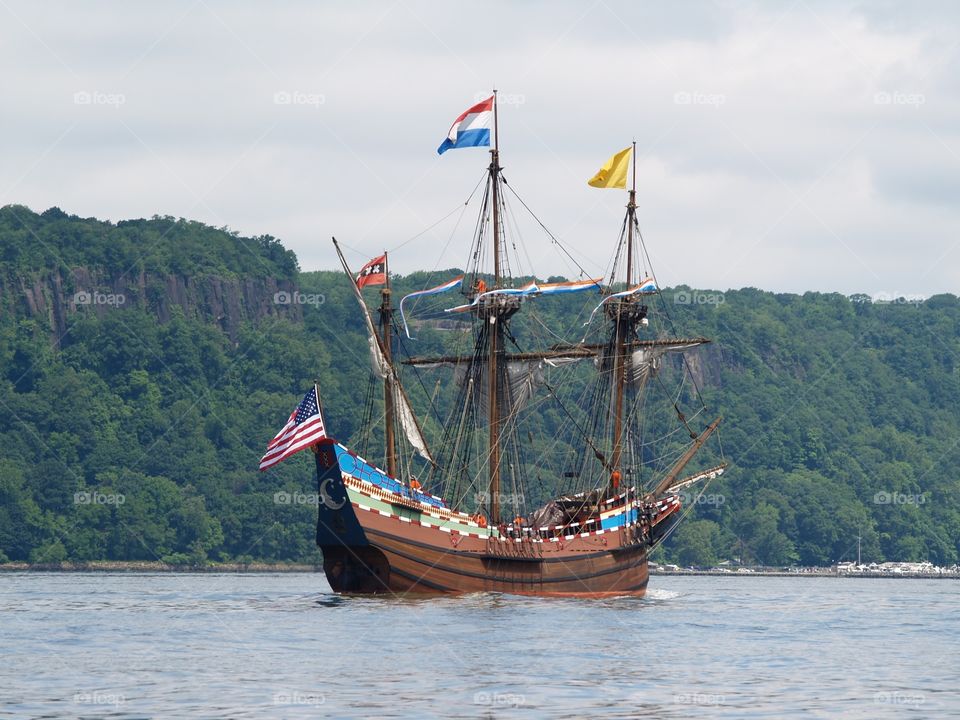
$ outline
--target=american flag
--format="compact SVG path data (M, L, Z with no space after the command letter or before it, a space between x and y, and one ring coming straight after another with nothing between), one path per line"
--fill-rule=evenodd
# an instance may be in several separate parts
M266 453L261 459L259 469L263 471L293 454L326 437L325 429L320 409L317 386L314 386L304 397L284 426L268 445Z

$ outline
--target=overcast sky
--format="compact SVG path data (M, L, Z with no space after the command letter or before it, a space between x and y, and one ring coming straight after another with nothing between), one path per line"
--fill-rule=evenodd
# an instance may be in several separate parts
M100 2L63 4L0 0L0 201L110 220L173 214L250 234L272 233L297 253L304 270L336 267L329 236L343 240L355 265L387 248L396 272L466 265L477 200L460 217L462 207L489 160L484 148L435 153L453 119L495 85L501 91L501 146L507 181L591 273L603 271L619 231L626 194L585 185L608 156L637 139L639 220L661 283L723 289L750 286L790 292L813 290L905 295L960 291L960 66L960 6L949 2L637 2L428 3L404 0L370 3ZM540 276L578 273L532 224L520 224L524 254Z

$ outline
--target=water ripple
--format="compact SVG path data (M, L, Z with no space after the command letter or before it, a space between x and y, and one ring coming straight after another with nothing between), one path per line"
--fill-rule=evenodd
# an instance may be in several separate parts
M479 593L449 597L336 597L320 575L21 574L0 576L0 718L149 717L577 717L831 717L876 718L904 714L922 717L960 714L954 669L960 666L960 600L953 582L804 578L655 577L646 598L550 599Z

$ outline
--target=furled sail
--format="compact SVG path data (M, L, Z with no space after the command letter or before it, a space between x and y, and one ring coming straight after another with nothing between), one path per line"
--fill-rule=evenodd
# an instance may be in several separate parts
M416 450L419 455L430 462L435 463L430 453L418 422L413 412L409 399L395 375L392 385L394 396L394 406L397 412L396 416L410 445Z
M659 349L645 349L633 351L630 356L628 378L631 385L638 388L644 386L648 380L658 372L662 361L662 357L665 351Z
M355 296L360 306L366 327L373 371L375 375L382 379L390 377L392 392L398 420L410 445L425 459L431 463L435 462L429 450L421 429L396 371L387 359L376 334L371 316L359 288L344 264L345 270L350 278Z
M531 353L532 358L522 354L510 355L505 362L506 383L502 386L503 397L501 401L506 403L505 407L508 414L517 412L528 404L536 391L546 384L546 369L594 357L593 353L580 352L547 357L543 354ZM414 359L405 362L426 369L445 367L454 368L454 381L461 386L472 381L474 386L474 395L482 413L487 413L489 406L489 384L486 379L487 367L486 362L474 362L472 357L444 357L432 359Z
M637 349L631 352L629 362L628 380L633 387L643 387L647 381L656 375L662 364L662 357L669 352L676 352L686 350L699 344L687 341L674 344L669 344Z
M608 348L608 344L575 344L571 345L558 345L545 351L512 353L506 355L507 361L528 360L543 360L549 365L554 365L560 362L596 357ZM648 348L657 349L663 348L666 352L686 350L711 341L700 336L691 338L668 338L645 340L635 340L627 344L626 348L631 351ZM476 360L473 355L450 355L433 357L413 357L402 362L407 365L423 368L468 365Z
M506 382L502 387L503 396L500 401L505 403L506 415L515 412L523 408L529 401L537 388L541 387L545 381L543 360L508 360L505 364ZM489 407L489 384L486 378L488 365L484 362L459 364L447 363L435 363L433 367L454 366L454 381L459 385L463 385L472 380L474 384L476 401L481 412L487 414Z
M546 379L544 373L544 362L535 360L512 360L506 362L505 366L507 385L502 389L505 395L507 413L512 414L525 407L532 397L536 389L542 386ZM480 365L480 374L481 378L479 398L482 411L486 413L488 409L489 393L489 387L485 377L487 368L485 363Z

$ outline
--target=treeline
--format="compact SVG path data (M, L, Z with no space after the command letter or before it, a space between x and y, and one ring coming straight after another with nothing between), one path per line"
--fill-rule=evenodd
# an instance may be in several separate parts
M299 273L294 255L273 238L243 238L229 231L169 218L110 223L11 206L0 210L0 528L0 561L164 560L179 563L215 561L315 561L313 471L309 456L293 458L264 474L256 470L262 450L315 378L320 378L328 424L342 441L359 438L370 374L361 320L342 273ZM824 564L855 557L858 535L864 560L930 560L942 565L957 562L960 538L960 372L958 368L960 301L953 296L880 304L834 294L775 294L752 289L718 293L677 288L664 291L661 301L686 334L714 338L691 364L709 408L726 419L719 438L732 469L691 503L692 513L664 548L663 559L698 566L732 558L769 565ZM138 271L198 277L275 277L295 281L299 294L270 301L301 303L302 317L264 316L244 323L231 339L215 320L177 312L161 323L150 298L131 306L70 308L59 342L51 343L50 318L21 302L22 289L53 271L87 268L107 279ZM594 299L570 298L538 304L538 321L552 334L574 339ZM449 349L461 334L445 320L419 323L407 350L420 354ZM528 434L534 449L544 448L566 421L559 409L544 404ZM418 377L409 384L418 404L450 405L452 389ZM394 278L396 296L448 279L452 271ZM453 296L418 306L416 318L430 317ZM544 329L517 323L517 342L522 344ZM426 417L428 433L443 432L438 419Z

